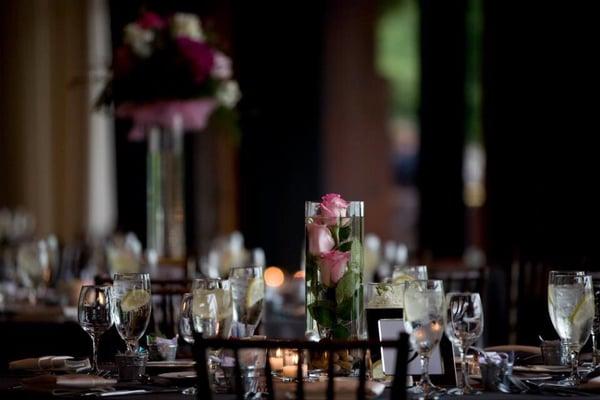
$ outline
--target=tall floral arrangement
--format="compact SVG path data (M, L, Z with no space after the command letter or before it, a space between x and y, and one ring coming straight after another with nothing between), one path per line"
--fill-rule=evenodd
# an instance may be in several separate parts
M306 263L307 317L311 326L316 329L320 338L346 339L357 337L361 317L363 257L362 251L363 227L362 202L347 202L338 194L326 194L320 203L307 202L306 219Z
M170 127L177 118L184 131L205 129L209 119L215 112L230 113L241 97L237 82L232 79L232 60L216 47L202 28L200 19L195 14L177 13L170 16L162 16L149 11L143 13L137 20L126 25L124 29L123 43L116 49L113 60L113 75L99 99L100 104L115 104L117 117L132 119L133 123L130 139L144 139L144 127L154 125Z

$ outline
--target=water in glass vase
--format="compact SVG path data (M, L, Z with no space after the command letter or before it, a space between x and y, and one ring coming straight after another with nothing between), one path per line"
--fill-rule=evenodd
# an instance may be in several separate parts
M307 202L305 210L306 254L306 298L307 336L316 339L350 340L359 338L362 333L363 290L362 281L364 261L363 257L364 217L363 202L347 202L337 194L323 195L321 203ZM342 375L352 374L361 356L345 350L336 356L334 371ZM321 354L311 354L311 368L321 369L326 362L326 356Z

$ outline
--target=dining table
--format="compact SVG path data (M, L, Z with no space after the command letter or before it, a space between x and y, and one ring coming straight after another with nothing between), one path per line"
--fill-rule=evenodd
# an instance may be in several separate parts
M149 390L151 393L135 394L130 394L118 396L113 396L116 398L134 400L181 400L194 398L194 396L182 394L183 387L170 386L170 387L150 385L128 385L123 387L134 390ZM5 399L24 399L35 400L56 399L62 397L53 395L47 392L36 392L23 390L20 386L20 377L12 376L4 374L0 378L0 398ZM439 398L444 399L452 399L454 398L488 400L516 400L537 398L542 399L564 399L565 395L510 394L498 392L484 392L480 395L470 395L460 396L444 395ZM214 394L212 399L219 400L233 400L237 398L234 394ZM383 400L391 399L391 391L387 388L379 398ZM588 399L592 394L568 396L571 399ZM95 396L69 396L69 398L89 398ZM202 393L199 398L205 398L205 393ZM344 397L344 399L349 399L349 397Z

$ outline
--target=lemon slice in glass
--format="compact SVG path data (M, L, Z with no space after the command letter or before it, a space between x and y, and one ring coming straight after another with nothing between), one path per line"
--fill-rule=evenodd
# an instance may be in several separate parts
M250 280L248 286L246 297L246 307L249 308L258 302L264 299L265 294L264 279L256 277Z
M593 318L594 310L594 299L593 295L585 295L579 302L573 310L570 316L569 315L569 320L571 323L575 323L575 321L580 319L584 320L588 318Z
M124 312L129 312L134 311L146 305L150 300L150 295L147 291L139 289L134 289L126 293L121 302L121 310Z
M393 279L392 279L394 284L400 284L408 281L412 281L416 279L412 276L407 274L399 273L401 274L394 274Z

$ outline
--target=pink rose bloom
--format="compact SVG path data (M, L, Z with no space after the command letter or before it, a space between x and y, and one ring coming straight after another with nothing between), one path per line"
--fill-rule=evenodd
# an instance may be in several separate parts
M334 287L344 275L347 270L350 257L350 252L342 252L335 250L324 254L320 258L320 264L319 268L321 276L321 282L328 287Z
M153 12L144 12L137 22L143 29L161 29L166 26L166 21L159 15Z
M331 218L346 217L346 210L350 203L346 201L338 194L331 193L326 195L322 196L322 200L319 206L319 211L320 215L327 218Z
M176 44L179 52L187 64L189 69L192 73L195 84L202 84L209 76L212 70L214 62L214 53L211 47L205 43L193 40L183 37L176 38Z
M307 229L308 243L309 253L316 256L330 251L335 246L335 242L328 227L325 225L315 223L311 223L307 225Z
M230 78L232 74L232 66L231 59L227 56L219 51L216 51L214 55L214 62L213 67L211 71L211 76L216 79L225 80Z

